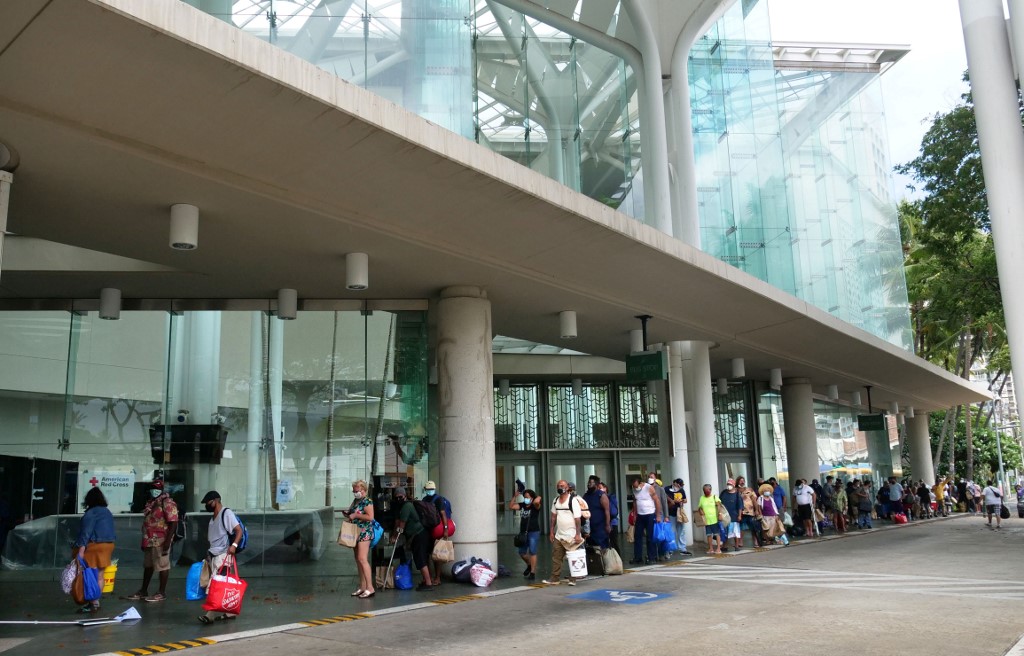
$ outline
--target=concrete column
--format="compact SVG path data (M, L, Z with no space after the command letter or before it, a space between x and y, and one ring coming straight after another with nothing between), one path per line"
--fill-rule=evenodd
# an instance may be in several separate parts
M1024 228L1019 215L1024 203L1024 185L1019 184L1024 171L1024 139L1002 0L959 0L987 197L1009 345L1014 379L1024 381L1024 258L1019 257L1024 250ZM1024 385L1017 385L1015 391L1018 408L1024 408ZM1020 7L1015 2L1011 9Z
M667 459L663 459L666 479L665 483L676 478L682 478L686 484L687 498L691 498L695 494L699 494L699 490L694 490L689 471L689 457L687 447L686 415L682 355L685 343L677 341L669 343L669 367L668 394L671 413L671 454ZM686 523L684 528L687 545L693 544L693 532L692 523Z
M916 480L924 480L929 486L934 484L934 471L929 432L929 414L922 412L914 417L905 419L907 433L905 438L909 440L909 452L912 477Z
M787 491L791 492L796 479L803 478L810 481L818 477L820 468L818 460L816 430L813 409L812 386L808 378L794 378L785 380L781 392L789 478L790 483L787 487Z
M719 484L716 435L714 425L714 415L713 394L710 369L709 343L700 341L691 341L688 345L688 360L685 354L682 364L684 370L689 369L690 373L686 378L692 401L688 408L692 409L692 418L696 437L699 481L687 481L688 497L695 499L704 484L711 484L716 494L721 488Z
M491 318L490 302L484 290L474 286L457 286L444 289L437 303L437 340L440 485L450 498L458 521L458 530L454 538L457 560L473 555L497 562L497 521L493 492L496 486L493 411L493 376Z
M13 175L6 171L0 171L0 277L3 270L2 264L4 243L4 238L7 228L8 212L10 196L10 188L13 181Z

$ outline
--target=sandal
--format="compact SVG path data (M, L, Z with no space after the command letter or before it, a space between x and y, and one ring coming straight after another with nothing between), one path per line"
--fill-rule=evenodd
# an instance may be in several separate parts
M351 593L350 596L354 597L358 597L359 596L363 593L363 589L357 589L357 590Z
M140 590L128 596L122 598L128 600L141 600L146 599L148 593L145 593Z
M211 624L213 620L211 618L204 614L197 617L197 619L200 623L207 624Z
M145 597L144 600L147 602L161 602L167 600L164 594L159 592L153 595Z
M359 596L358 594L358 598L362 599L366 599L371 598L375 595L375 591L363 591Z

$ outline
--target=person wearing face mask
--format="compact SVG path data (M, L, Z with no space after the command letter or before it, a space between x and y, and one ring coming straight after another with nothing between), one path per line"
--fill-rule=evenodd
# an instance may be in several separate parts
M142 585L140 589L126 598L130 600L144 600L148 602L160 602L165 600L170 568L170 553L179 516L177 505L165 490L164 480L156 478L152 481L149 491L150 498L145 505L143 512L141 548L144 554L144 568ZM158 592L150 596L148 591L154 572L158 572L159 586Z
M573 501L573 497L569 492L569 483L560 479L557 483L557 496L551 507L549 540L552 544L552 575L542 583L549 585L559 585L563 562L568 552L577 548L583 541L581 528L582 518L582 507ZM575 579L570 575L568 585L572 586L576 584Z
M630 564L652 564L657 562L658 555L654 540L653 533L654 524L662 520L662 508L657 494L653 487L657 477L653 473L648 476L647 484L637 477L632 484L636 515L634 527L634 556ZM647 561L643 559L644 538L646 535Z
M743 505L742 499L738 490L737 491L735 480L731 478L727 480L726 488L720 492L719 496L722 504L729 513L731 520L725 527L725 536L722 547L722 551L729 551L727 546L729 538L732 538L734 543L734 550L739 550L742 546L742 535L740 523Z
M361 479L352 483L353 502L348 509L342 512L346 519L354 523L360 531L353 553L356 563L359 580L359 587L350 595L356 597L367 598L374 596L374 580L371 574L369 555L373 537L374 511L374 506L367 493L367 483Z
M212 514L208 527L208 538L209 544L204 571L200 578L200 584L209 588L210 579L218 572L228 558L234 556L243 536L243 528L234 512L229 508L224 507L218 492L211 490L204 495L202 502L206 510ZM235 619L238 615L231 613L217 614L211 611L197 617L200 622L206 624L219 620Z
M540 518L542 503L541 497L531 489L524 489L521 494L522 502L515 501L521 495L517 492L508 503L509 510L520 512L520 527L519 532L526 535L526 543L518 547L518 553L526 566L522 575L529 581L536 581L536 572L537 556L540 534Z
M816 499L816 495L812 487L806 483L806 480L800 478L794 488L794 498L797 509L798 520L802 522L807 537L814 537L814 519L813 510Z
M785 540L785 532L782 526L779 517L779 509L774 500L774 487L769 483L765 483L760 486L758 490L759 494L758 505L762 518L762 544L774 543L774 536L779 535Z
M438 540L449 538L454 528L454 523L451 516L451 506L449 500L437 493L436 482L427 480L423 488L423 501L433 504L440 520L438 525L433 528L431 535L431 551ZM441 585L441 571L444 563L431 559L428 565L431 571L432 582L435 587Z

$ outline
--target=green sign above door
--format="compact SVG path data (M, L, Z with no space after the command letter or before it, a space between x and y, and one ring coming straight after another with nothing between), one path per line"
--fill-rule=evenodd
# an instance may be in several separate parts
M888 429L885 414L868 414L866 415L858 415L858 430L863 431L884 431Z
M626 361L627 383L637 383L649 381L663 380L667 379L668 367L667 352L661 351L648 351L627 356Z

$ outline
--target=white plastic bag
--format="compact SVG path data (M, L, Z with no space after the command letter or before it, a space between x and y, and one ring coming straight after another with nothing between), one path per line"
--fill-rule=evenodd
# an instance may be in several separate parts
M784 512L783 522L784 526L789 527L793 527L794 523L791 516L789 512Z
M492 570L481 564L476 564L471 567L470 572L470 576L472 583L478 587L487 587L496 578L497 574Z
M78 572L78 564L77 559L74 559L63 569L60 578L62 591L66 594L70 594L72 589L73 584Z

